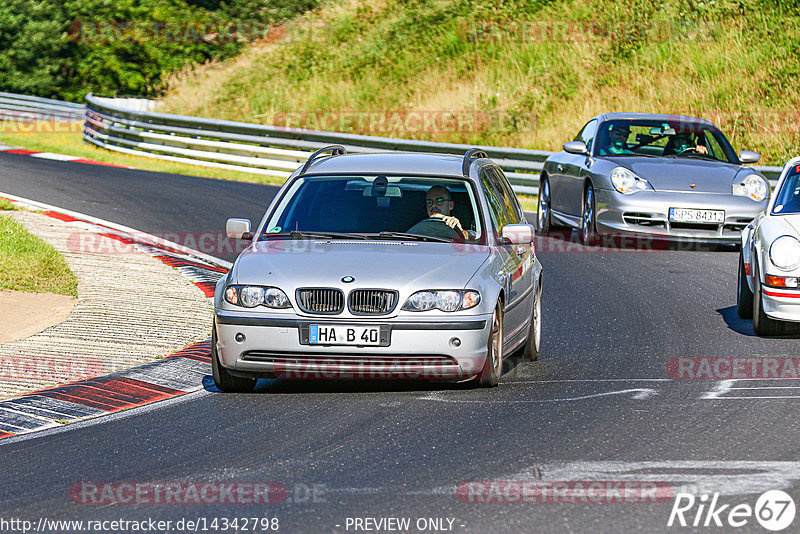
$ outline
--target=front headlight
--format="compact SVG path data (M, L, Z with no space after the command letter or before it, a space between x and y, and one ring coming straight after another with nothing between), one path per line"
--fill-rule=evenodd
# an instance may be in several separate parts
M469 309L478 305L480 301L480 293L472 290L426 290L414 293L407 300L402 309L408 311L426 311L436 309L447 312L451 312Z
M262 305L277 309L290 308L291 305L285 293L278 288L273 287L251 286L228 286L225 291L225 300L231 304L248 308L253 308Z
M756 201L761 201L765 199L769 192L769 187L766 181L759 176L754 174L749 174L746 178L739 183L734 183L732 186L732 194L739 196L746 196Z
M618 192L625 194L631 194L642 190L653 189L648 181L638 176L630 170L623 167L617 167L611 172L610 177L612 184Z
M770 247L769 254L770 259L775 266L780 269L785 271L789 271L794 269L800 265L800 241L793 237L789 236L781 236L774 241Z

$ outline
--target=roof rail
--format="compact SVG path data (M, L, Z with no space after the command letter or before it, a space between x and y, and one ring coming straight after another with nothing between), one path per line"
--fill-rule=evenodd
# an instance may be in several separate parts
M488 156L484 150L480 148L469 148L463 158L462 169L462 173L465 177L469 175L469 170L472 159L488 158Z
M330 152L330 156L342 155L347 153L345 147L341 145L330 145L319 149L312 154L308 159L302 168L298 175L303 175L307 170L315 159L326 152Z

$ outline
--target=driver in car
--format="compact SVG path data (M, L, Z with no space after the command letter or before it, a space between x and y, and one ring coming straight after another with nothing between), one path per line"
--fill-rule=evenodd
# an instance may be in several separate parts
M430 188L426 194L426 210L429 218L421 221L408 230L408 233L416 233L426 235L431 234L430 223L434 221L439 221L451 229L444 232L435 231L438 237L451 237L456 232L461 235L464 239L469 239L471 235L462 227L458 218L454 216L450 215L455 205L448 189L439 185Z
M692 153L690 152L701 154L707 154L708 152L706 148L703 144L695 144L688 134L681 133L676 135L671 139L672 149L674 154Z

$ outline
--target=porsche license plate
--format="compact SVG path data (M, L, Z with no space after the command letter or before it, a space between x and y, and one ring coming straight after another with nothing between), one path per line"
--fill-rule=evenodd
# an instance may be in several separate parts
M685 208L669 208L669 220L672 222L697 223L723 223L725 219L725 212L722 210L709 210Z
M377 325L363 326L356 325L330 324L310 324L308 327L308 344L315 345L335 345L358 346L384 346L388 345L388 328Z

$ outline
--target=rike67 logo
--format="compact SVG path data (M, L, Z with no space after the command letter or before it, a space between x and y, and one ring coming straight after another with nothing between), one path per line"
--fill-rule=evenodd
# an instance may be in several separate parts
M693 494L681 492L677 494L671 511L667 526L696 527L728 527L736 528L745 526L751 523L753 518L764 528L770 531L782 531L791 525L795 517L796 509L795 504L791 496L781 490L771 490L760 495L753 506L747 503L732 504L719 504L719 493L715 493L710 498L708 494L704 494L697 498Z

